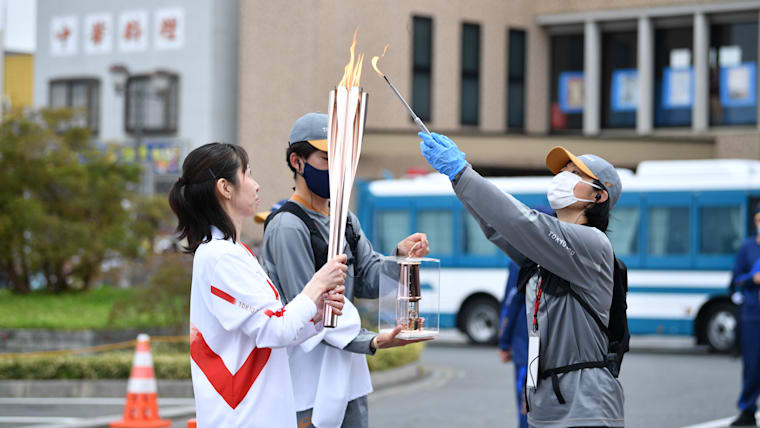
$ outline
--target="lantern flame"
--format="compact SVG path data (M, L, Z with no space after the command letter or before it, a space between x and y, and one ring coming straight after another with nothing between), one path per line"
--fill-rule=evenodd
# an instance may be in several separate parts
M358 30L358 26L354 32L352 44L349 49L350 55L350 59L344 69L344 74L338 86L342 86L348 89L359 86L364 58L364 54L360 53L357 60L355 53L356 41Z
M389 46L389 44L386 44L383 51L382 55L378 57L378 56L373 57L371 61L372 66L375 71L382 77L384 77L384 75L379 69L377 65L379 59L383 58L386 53Z

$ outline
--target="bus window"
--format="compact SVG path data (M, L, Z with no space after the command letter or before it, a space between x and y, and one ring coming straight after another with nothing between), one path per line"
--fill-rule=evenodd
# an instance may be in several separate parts
M391 254L396 248L399 242L409 235L409 212L402 210L376 211L376 231L375 233L377 246L377 250L384 254Z
M426 234L430 245L430 255L452 255L454 246L453 241L453 213L449 210L419 210L417 218L417 230Z
M640 211L638 207L616 207L611 213L607 234L617 256L623 256L632 255L638 253L638 238Z
M690 220L689 211L689 207L685 206L679 207L660 207L650 208L649 213L649 229L648 233L649 245L649 255L656 256L679 255L685 255L689 253L689 247L690 243L689 234L689 226Z
M707 254L735 254L741 244L741 206L705 206L700 208L700 216L701 220L700 229L700 253Z
M487 239L474 218L470 214L465 212L462 217L464 225L464 252L469 255L486 256L492 256L498 253L499 249Z

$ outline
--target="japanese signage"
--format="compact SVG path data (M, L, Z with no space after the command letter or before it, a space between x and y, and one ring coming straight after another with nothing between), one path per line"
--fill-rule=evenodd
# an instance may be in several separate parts
M111 13L96 13L86 14L83 18L81 32L78 27L79 17L73 15L53 17L50 24L50 56L68 56L77 54L80 42L86 55L108 54L114 51L114 42L118 52L146 52L152 48L156 50L175 50L185 48L185 12L183 7L156 9L152 15L146 10L132 10L119 12L115 15Z
M163 9L155 11L154 28L155 49L160 50L179 49L183 47L184 43L184 10L180 8L173 8L169 9Z
M85 16L84 23L84 52L87 54L99 54L110 53L112 50L114 29L112 16L109 14L90 14Z
M147 50L148 44L148 15L146 11L137 10L124 12L119 15L118 33L118 44L120 52L139 52Z
M107 148L110 157L126 163L141 162L146 162L150 163L155 173L161 174L181 172L182 147L182 143L175 141L147 141L142 144L137 151L133 146L128 144L123 146L116 145Z
M62 16L52 18L50 26L50 52L51 56L65 56L77 54L77 34L78 30L77 25L77 16Z

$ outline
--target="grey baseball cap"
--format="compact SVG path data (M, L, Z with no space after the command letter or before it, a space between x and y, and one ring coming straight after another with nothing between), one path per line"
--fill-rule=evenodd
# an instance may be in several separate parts
M306 141L319 150L326 152L328 150L327 139L328 116L322 113L312 112L304 115L295 121L291 129L288 145L298 142Z
M573 162L581 171L597 180L603 184L608 192L610 203L610 209L614 207L619 200L622 190L621 180L616 170L612 164L597 155L587 154L576 156L563 147L558 146L551 149L546 157L546 166L552 173L557 174L569 162Z

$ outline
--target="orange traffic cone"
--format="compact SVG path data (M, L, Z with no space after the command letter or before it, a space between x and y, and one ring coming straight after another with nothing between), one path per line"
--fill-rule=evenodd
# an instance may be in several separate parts
M128 428L151 428L168 427L172 425L172 421L160 419L158 412L157 397L157 385L155 377L150 349L149 336L141 333L137 338L136 350L133 361L133 365L128 383L126 401L123 416L123 420L112 422L109 427Z
M187 422L187 428L197 428L197 425L196 418L192 418L194 419L189 419Z

